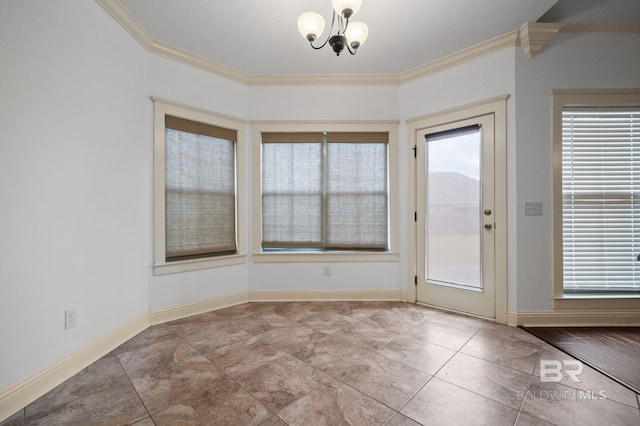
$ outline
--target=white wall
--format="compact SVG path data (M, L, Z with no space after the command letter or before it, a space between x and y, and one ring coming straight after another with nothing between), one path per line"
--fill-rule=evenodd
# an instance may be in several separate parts
M164 57L152 54L148 54L149 67L145 89L149 96L155 96L208 110L220 114L228 115L243 120L247 118L248 113L249 87Z
M255 263L251 265L249 285L251 290L290 290L372 290L402 289L406 287L399 282L399 262L324 262L322 263ZM331 276L323 276L323 269L325 265L330 267Z
M514 67L514 58L516 47L502 50L427 76L415 81L404 84L400 88L400 116L403 120L464 105L502 95L512 95L515 87ZM514 100L510 98L508 104L513 104Z
M552 310L552 260L551 256L552 242L551 226L552 210L551 98L549 93L550 89L619 88L640 87L640 34L559 34L551 40L535 58L529 58L521 51L517 52L515 74L516 78L517 156L514 167L517 172L517 190L515 196L515 203L517 207L517 305L509 307L513 310L524 311ZM523 216L524 201L543 201L543 216Z
M33 1L0 2L0 126L3 130L0 160L0 334L0 365L12 367L0 369L0 390L46 367L152 310L238 293L248 290L248 266L242 265L156 277L152 275L153 219L153 104L149 96L161 97L243 119L247 114L248 88L190 67L148 53L95 2L61 1L51 2ZM76 307L78 326L64 331L64 310Z
M69 0L52 2L34 1L0 1L0 147L0 367L0 390L28 376L147 312L151 229L151 162L149 142L149 124L152 117L145 94L147 58L143 49L95 3ZM64 331L64 310L71 307L77 308L77 327Z
M259 86L251 87L249 101L249 120L374 120L397 119L399 108L398 87L394 86L321 86Z

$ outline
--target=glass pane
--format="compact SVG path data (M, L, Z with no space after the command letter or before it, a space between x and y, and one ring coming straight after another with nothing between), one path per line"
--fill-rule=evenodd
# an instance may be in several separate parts
M426 136L426 178L425 239L426 243L425 254L426 276L427 281L434 283L462 285L482 289L481 270L481 220L480 216L481 204L480 166L481 162L481 135L478 126Z

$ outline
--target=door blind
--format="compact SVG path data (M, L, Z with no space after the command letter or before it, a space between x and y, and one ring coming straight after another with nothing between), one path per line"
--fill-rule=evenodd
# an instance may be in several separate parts
M594 292L640 292L640 193L640 108L564 108L562 115L562 168L563 284L565 293Z

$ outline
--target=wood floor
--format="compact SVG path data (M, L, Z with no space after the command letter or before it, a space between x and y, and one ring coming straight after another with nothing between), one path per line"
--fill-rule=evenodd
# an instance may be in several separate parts
M525 330L599 371L607 375L640 395L640 327L530 327Z

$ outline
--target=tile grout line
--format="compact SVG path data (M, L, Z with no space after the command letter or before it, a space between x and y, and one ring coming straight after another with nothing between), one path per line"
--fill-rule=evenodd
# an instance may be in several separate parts
M271 414L270 418L278 415L274 411L264 405L261 401L257 399L255 395L247 389L239 382L227 373L224 368L208 357L201 351L196 348L184 338L181 334L174 332L174 334L180 338L196 352L221 371L224 376L235 384L246 393L261 406L267 410ZM253 337L260 339L259 335L263 333L256 335L246 330L237 324L236 319L221 319L219 320L231 323L240 329L247 332ZM202 395L203 396L208 392L219 386L220 383L209 388L205 389ZM180 401L183 402L197 399L198 397L187 399ZM243 341L239 340L230 343L224 347ZM171 407L169 406L157 412L159 413ZM280 349L274 348L278 350Z
M462 352L462 348L472 339L477 335L484 326L483 324L467 341L456 352L456 354L439 369L438 372L454 357L459 353L463 355L494 364L500 367L506 368L514 371L521 372L521 371L513 368L496 363L492 361L481 358ZM450 384L482 397L500 404L504 406L515 410L514 408L502 402L478 393L451 382L441 377L436 377L440 380L442 380ZM514 421L514 425L519 415L519 408L516 414L516 418ZM534 369L535 372L535 366Z
M326 383L320 383L308 392L298 398L294 399L278 410L274 411L267 407L258 400L253 393L252 393L240 383L226 373L225 369L215 363L215 361L211 360L203 354L201 355L222 370L222 372L261 405L280 420L286 423L278 414L286 408L312 393L321 387L326 385ZM318 369L285 350L276 347L260 336L267 331L256 334L254 334L249 331L245 330L250 333L253 337L259 339L276 350L282 352L287 355L292 357L316 371L334 380L340 381L334 377ZM298 322L315 314L312 313L296 321L287 319L292 322L298 325L310 328L327 336L331 336L331 335ZM277 315L279 315L276 312L269 309ZM254 367L259 369L259 366Z
M540 360L542 355L542 351L544 347L544 342L540 347L540 351L536 359L536 363L534 366L534 368L529 377L529 381L526 388L521 402L518 411L516 418L514 422L514 426L516 425L519 418L520 418L526 397L534 378L536 366L540 363ZM527 414L529 413L524 413Z
M395 412L391 416L385 423L386 424L394 418L398 414L402 415L399 411L374 397L363 392L336 377L338 375L352 367L355 363L341 370L333 375L324 372L292 354L285 352L322 374L326 375L332 379L353 390L367 398L371 399ZM350 325L356 324L362 321L369 319L369 317L363 318L342 328L331 334L326 333L313 327L300 323L300 321L316 314L311 314L292 322L294 322L301 326L311 328L318 332L325 334L326 336L330 336L347 343L352 344L346 340L338 336L334 336L334 334L346 328ZM363 350L369 350L391 361L397 362L402 364L407 365L399 361L388 358L383 355L378 353L376 349L358 345L353 345ZM280 413L279 412L315 391L326 384L321 384L306 394L288 404L277 412ZM368 336L362 334L354 331L355 333L367 338ZM409 398L407 402L419 391L419 389ZM429 379L424 383L426 384L433 376L430 375ZM381 326L380 326L386 330L393 331ZM266 342L267 344L271 345L270 343ZM273 414L277 416L277 413Z
M375 401L394 411L394 414L389 418L385 424L389 422L399 412L393 408L371 396L366 394L332 375L324 372L309 364L305 361L300 359L293 354L289 354L315 370L348 387L362 395ZM298 322L315 314L312 314L293 322L301 326L308 327L344 342L350 343L349 342L339 337L333 336L333 334L328 334L304 324ZM303 396L288 404L279 411L279 412L315 391L326 384L321 384ZM337 376L340 374L355 365L355 363L334 374ZM353 345L363 349L370 349L359 345ZM363 321L363 319L357 321L353 324ZM347 327L346 326L336 331L337 332Z
M241 383L236 380L226 372L226 369L221 366L213 360L208 357L201 351L194 347L187 341L183 337L179 335L180 339L181 338L198 353L213 365L219 369L222 373L222 374L250 396L254 400L261 406L267 410L271 415L269 418L265 419L262 423L272 417L278 415L267 407L259 400L255 396L254 394L244 387ZM227 320L223 320L234 324L234 325L250 334L253 337L260 339L259 335L260 334L256 335L245 329L236 323L237 319L229 319ZM219 386L219 384L210 388L208 388L204 391L203 395ZM238 341L229 343L227 346L243 341L238 339ZM197 398L191 398L195 400Z
M223 369L221 368L207 357L200 351L196 348L189 342L178 332L172 331L175 336L181 340L188 346L193 349L196 353L204 358L213 365L221 370L221 373L226 376L227 376ZM130 382L144 407L153 423L156 424L152 417L148 408L142 399L137 389L131 380L131 379L117 357L116 357L127 378ZM172 401L173 404L158 410L154 415L156 415L172 407L178 403L182 403L188 401L198 399L196 397L192 398L188 398L182 399L178 401ZM209 391L215 388L221 384L218 384L204 390L201 396L203 396Z
M198 353L213 365L221 371L224 376L230 380L257 402L261 406L267 410L271 414L270 418L278 415L267 407L259 400L255 396L255 395L245 388L242 384L237 381L226 372L225 369L218 364L213 360L212 360L199 350L194 347L181 336L178 336L183 340ZM208 388L204 391L203 395L219 386L219 383L218 385ZM242 341L240 339L239 341L230 343L229 345ZM251 333L250 334L254 337L259 338ZM230 320L230 321L235 323L235 320ZM170 407L166 407L165 409L172 408ZM194 400L197 398L191 398ZM269 419L265 419L266 422Z
M441 377L436 377L439 371L441 370L459 353L463 355L472 357L483 361L488 362L507 369L522 373L522 371L496 363L492 361L477 357L473 355L467 354L465 352L461 352L462 348L472 339L477 335L484 326L484 324L457 350L454 355L437 370L432 377L443 381L447 383L474 394L502 405L516 411L516 417L514 420L514 426L519 418L524 399L520 404L520 408L516 410L516 409L502 402L478 393L472 390L466 388L455 383L453 383ZM532 378L535 372L535 366L531 374L530 372L529 382L527 386L527 391L532 381ZM537 359L538 361L542 351L542 346L541 344ZM420 390L432 380L430 379ZM409 403L410 399L405 405Z
M425 386L427 386L436 375L456 354L460 353L460 351L479 331L483 326L481 326L466 340L464 344L462 344L448 360L432 375L430 377L400 408L397 413L411 419L417 423L421 424L419 421L403 414L401 411ZM427 319L418 325L428 321L428 317ZM420 340L419 338L415 340ZM448 349L452 348L445 348Z
M140 403L141 403L148 415L148 417L154 424L155 426L155 421L153 420L148 408L142 399L140 394L135 386L132 381L118 357L119 356L114 355L114 357L118 363L127 380L131 386L134 390L137 396ZM139 419L138 421L145 420L143 419Z

